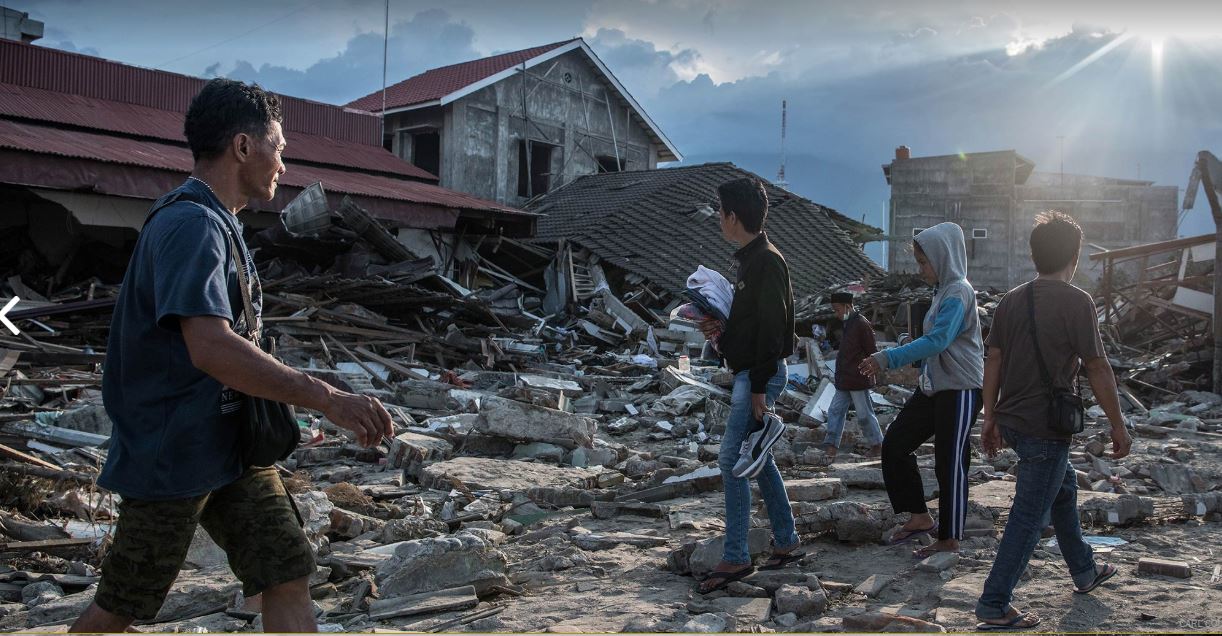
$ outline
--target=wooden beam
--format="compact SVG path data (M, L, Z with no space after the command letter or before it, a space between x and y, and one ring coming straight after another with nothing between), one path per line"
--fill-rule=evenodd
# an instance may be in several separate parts
M18 450L0 443L0 454L13 459L29 464L56 471L60 470L60 467Z

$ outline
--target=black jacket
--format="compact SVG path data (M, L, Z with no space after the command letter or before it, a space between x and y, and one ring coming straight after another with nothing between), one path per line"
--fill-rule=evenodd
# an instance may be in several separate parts
M767 383L777 372L776 363L794 352L794 304L788 266L780 252L768 240L765 233L734 253L739 262L735 293L727 323L720 339L721 350L731 370L738 372L748 369L752 393L765 393Z
M871 323L857 312L853 312L844 323L837 359L834 382L835 389L846 391L869 390L874 384L873 380L859 372L858 367L863 359L877 351L873 329Z

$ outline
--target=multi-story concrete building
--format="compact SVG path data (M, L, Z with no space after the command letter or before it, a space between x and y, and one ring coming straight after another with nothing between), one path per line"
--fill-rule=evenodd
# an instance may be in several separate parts
M1034 276L1028 245L1029 232L1038 213L1054 209L1070 214L1083 226L1087 246L1115 248L1175 238L1178 214L1178 186L1156 186L1152 181L1040 172L1035 171L1035 163L1012 150L912 158L907 147L899 147L894 160L882 168L890 188L888 267L892 271L915 271L910 238L922 229L947 220L961 224L967 239L969 277L977 287L1010 288ZM1093 278L1084 256L1080 276L1084 284Z
M439 177L441 186L510 205L521 205L582 175L616 171L654 169L659 162L678 161L683 158L658 127L581 38L430 70L394 85L349 103L347 107L385 114L385 147L401 157Z

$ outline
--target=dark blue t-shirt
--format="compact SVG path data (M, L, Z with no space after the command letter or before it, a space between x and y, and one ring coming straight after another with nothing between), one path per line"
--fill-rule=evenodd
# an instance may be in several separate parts
M227 233L232 233L250 276L256 315L261 305L258 280L241 234L241 225L201 181L190 179L154 204L154 212L141 231L115 306L108 342L103 378L104 406L114 425L107 460L97 483L126 498L154 500L185 498L205 494L237 479L243 470L237 450L237 426L245 415L244 397L193 366L178 323L181 317L219 316L244 331L243 301Z

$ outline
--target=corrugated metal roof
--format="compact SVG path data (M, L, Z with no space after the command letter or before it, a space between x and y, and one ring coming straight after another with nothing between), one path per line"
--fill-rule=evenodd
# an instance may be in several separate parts
M190 151L184 147L163 143L5 120L0 120L0 147L29 152L148 168L175 171L188 175L194 166ZM528 213L431 184L366 173L355 172L289 162L280 183L292 187L304 187L321 180L328 191L451 208L520 215Z
M717 212L718 202L717 186L732 179L757 176L728 162L692 166L583 176L537 200L529 209L541 214L536 238L549 242L564 238L589 249L603 259L676 292L685 288L688 277L700 264L719 271L733 280L734 247L721 236ZM765 230L788 262L795 295L809 295L834 284L881 274L882 270L835 224L831 210L762 180L771 201ZM699 211L706 204L713 210L711 215Z
M179 144L187 143L183 134L183 114L136 104L112 101L10 84L0 84L0 115L164 140ZM288 144L284 156L288 159L387 173L435 182L437 177L393 155L380 146L376 147L289 130L285 134Z
M144 106L174 112L185 113L191 101L207 80L159 70L138 67L100 58L34 45L0 39L0 82L111 101ZM324 136L367 145L380 146L382 142L381 119L367 113L295 97L280 95L287 129L307 134Z
M564 41L507 53L429 70L386 88L386 110L433 101L555 49L576 41L572 39ZM347 107L373 112L380 112L383 106L381 90L348 103Z

